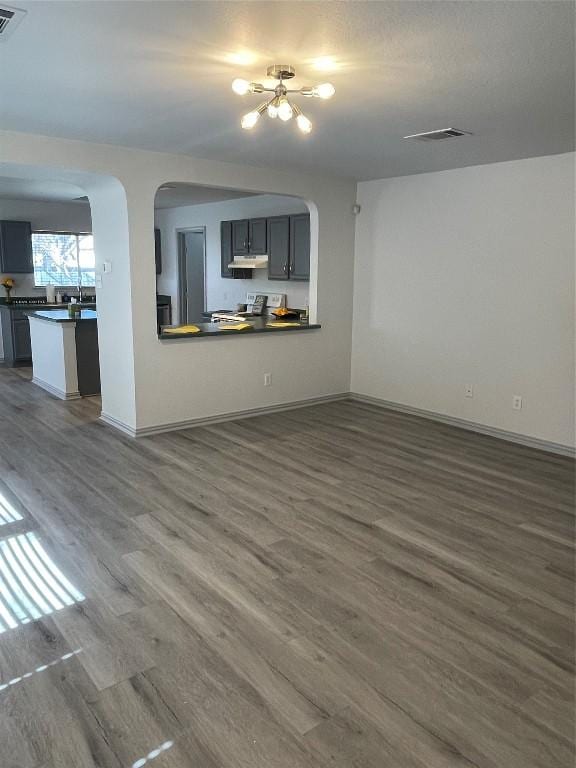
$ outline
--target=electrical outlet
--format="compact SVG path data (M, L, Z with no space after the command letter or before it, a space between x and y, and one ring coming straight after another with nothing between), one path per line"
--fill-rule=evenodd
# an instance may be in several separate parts
M518 395L514 395L513 397L512 404L513 409L518 410L522 409L523 402L522 400L522 396Z
M264 387L268 387L272 385L272 380L271 373L265 373L264 376Z
M473 387L473 385L469 384L471 385L465 385L465 397L469 398L473 398L474 394Z

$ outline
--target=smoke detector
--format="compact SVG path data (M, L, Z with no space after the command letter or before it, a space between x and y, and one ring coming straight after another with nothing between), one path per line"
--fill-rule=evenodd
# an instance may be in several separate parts
M0 42L6 40L14 31L26 14L26 11L6 6L0 6Z
M453 128L446 128L437 130L409 135L402 137L405 139L412 139L420 141L436 141L460 137L473 134L469 132Z

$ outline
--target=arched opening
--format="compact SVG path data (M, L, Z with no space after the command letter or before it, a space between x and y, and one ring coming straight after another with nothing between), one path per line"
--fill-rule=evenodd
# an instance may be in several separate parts
M158 188L155 198L155 239L159 329L165 325L186 325L217 321L218 315L239 320L257 311L266 316L277 310L292 312L291 317L308 320L316 307L317 263L317 224L315 207L298 197L226 188L219 188L167 181Z
M135 417L132 347L127 205L124 188L117 178L92 173L18 164L3 164L0 171L0 281L12 287L8 294L0 288L2 353L4 364L27 369L32 381L60 399L93 397L94 413L104 412L120 414L127 423ZM72 309L79 310L72 319Z
M0 356L6 365L16 367L30 367L32 362L32 351L28 315L32 310L65 310L70 302L77 302L84 308L96 306L96 268L90 204L83 188L72 183L41 178L22 178L0 175L0 227L1 233L0 264L0 282L3 286L0 302L1 326ZM94 388L99 392L99 383Z

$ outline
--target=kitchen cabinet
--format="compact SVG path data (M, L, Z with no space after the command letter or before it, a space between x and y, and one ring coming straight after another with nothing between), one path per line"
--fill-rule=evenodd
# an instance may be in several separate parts
M288 270L290 255L290 216L277 216L268 218L267 222L268 236L268 278L271 280L284 280L288 279Z
M290 216L290 251L289 278L293 280L308 281L310 274L310 218L308 214Z
M265 255L267 252L267 247L266 218L257 218L232 221L232 241L233 257L238 258Z
M308 281L310 274L310 214L297 214L261 218L226 221L221 222L221 276L228 278L252 278L254 270L244 269L229 269L228 264L235 259L268 255L268 280L287 280Z
M232 257L244 257L248 255L249 251L248 242L249 244L249 222L246 218L245 220L237 220L231 222L232 230Z
M0 221L0 273L16 274L20 273L34 273L33 265L31 231L31 223L26 221Z
M27 317L22 311L3 305L0 312L0 316L5 365L6 364L13 367L20 365L27 365L31 363L32 357L29 324Z
M221 221L221 277L232 279L251 279L253 270L249 269L230 269L228 265L234 260L233 249L233 240L234 236L233 225L239 222L227 221Z
M159 228L154 228L155 254L155 263L156 275L160 275L162 272L162 259L161 236L161 232Z
M294 280L305 281L309 280L310 270L310 222L308 214L299 214L295 215L271 217L268 221L268 280Z
M267 252L267 222L266 218L249 219L249 228L248 251L249 256L254 256L265 255Z

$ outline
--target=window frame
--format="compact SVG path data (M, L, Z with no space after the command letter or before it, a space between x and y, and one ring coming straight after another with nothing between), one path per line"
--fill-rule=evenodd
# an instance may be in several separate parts
M38 229L33 229L31 233L33 239L34 234L45 235L63 235L74 236L76 239L76 260L78 275L79 279L81 276L81 270L79 260L80 253L79 238L85 236L93 236L92 232L64 230ZM83 288L95 288L94 284L90 285L83 285L79 282L64 285L60 284L55 285L55 288L77 288L80 286ZM39 289L45 288L47 284L36 284L36 268L33 262L34 273L34 288ZM33 257L34 255L33 245L32 244Z

